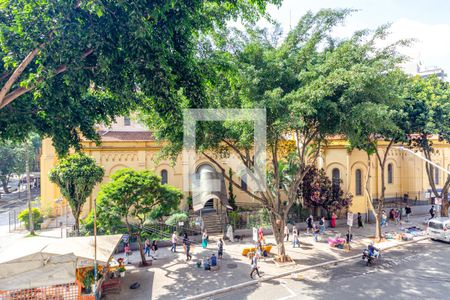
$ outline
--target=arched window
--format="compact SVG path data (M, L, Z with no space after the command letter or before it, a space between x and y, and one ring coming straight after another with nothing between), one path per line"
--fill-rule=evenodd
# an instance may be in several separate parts
M124 117L124 126L131 126L131 121L129 117Z
M434 180L436 185L439 185L440 177L440 170L438 168L434 168Z
M355 172L355 195L359 196L362 195L362 173L360 169L357 169Z
M247 189L247 175L245 174L241 176L241 184L242 190L246 191Z
M392 184L393 182L393 164L391 163L388 164L387 173L387 178L388 184Z
M338 168L334 168L333 170L332 168L332 184L333 188L336 188L340 186L340 170Z
M167 184L168 182L168 174L167 170L162 170L161 173L161 183L163 184Z

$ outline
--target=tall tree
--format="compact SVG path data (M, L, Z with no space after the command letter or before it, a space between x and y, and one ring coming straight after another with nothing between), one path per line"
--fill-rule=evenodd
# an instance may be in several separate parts
M433 147L433 140L437 139L440 141L450 142L450 90L449 83L441 80L434 76L426 78L415 77L411 79L410 84L406 86L405 90L406 108L411 135L408 135L409 146L417 150L422 151L425 157L431 161L435 160L433 157L437 150ZM444 174L445 181L443 181L441 191L438 190L438 184L436 181L436 172L440 178L441 171L434 167L430 164L426 162L425 167L432 194L436 197L442 198L442 216L448 216L449 203L448 196L450 185L450 175Z
M68 202L70 206L75 219L75 229L78 234L79 232L79 220L82 208L88 197L90 196L95 185L102 181L104 174L104 170L96 164L95 160L88 156L82 153L76 153L61 159L55 167L50 171L49 176L50 181L56 184L59 188L62 194Z
M251 29L244 33L234 31L225 33L214 45L209 38L201 44L199 57L204 61L200 64L205 74L208 98L203 104L202 108L265 108L267 112L267 149L270 159L268 163L267 189L261 193L243 188L239 182L232 181L234 186L241 189L258 201L268 210L280 260L286 260L283 231L290 207L298 200L298 189L309 169L315 165L321 146L326 138L341 132L340 126L350 107L371 93L378 93L378 86L373 84L394 66L392 56L396 51L391 47L380 49L375 46L376 41L384 35L384 30L357 33L351 39L339 41L331 37L331 30L349 14L349 10L323 10L315 14L308 12L282 42L279 27L272 34L266 30ZM248 122L210 122L198 124L196 131L196 148L222 171L222 175L229 180L225 167L221 165L219 158L224 155L234 154L248 170L255 170L253 130L253 126ZM158 136L170 142L169 154L177 154L182 148L182 126L172 122L168 131L168 119L154 111L146 112L147 122ZM185 99L179 109L200 106ZM264 185L254 177L249 176L256 184Z
M240 18L249 21L255 21L263 14L268 3L279 4L281 0L161 0L108 1L98 0L87 1L73 0L60 1L6 0L0 2L0 100L0 139L24 140L30 130L51 138L59 154L64 154L72 147L79 148L80 135L99 142L94 126L102 122L109 123L117 116L125 114L139 105L143 105L139 98L143 95L152 99L152 104L162 111L177 104L180 94L193 99L201 99L202 89L195 57L196 43L199 32L207 33L223 26L228 20Z
M150 171L145 170L139 171L128 169L122 169L111 175L111 181L103 186L98 194L99 206L98 213L101 219L124 219L128 231L131 236L136 234L139 245L142 264L147 265L142 245L141 234L146 216L153 213L167 215L177 209L183 194L177 189L166 184L161 184L161 178Z
M20 157L19 156L20 152L19 149L10 143L3 143L0 147L0 179L3 189L4 193L10 193L8 186L10 178L13 173L17 173L17 170Z

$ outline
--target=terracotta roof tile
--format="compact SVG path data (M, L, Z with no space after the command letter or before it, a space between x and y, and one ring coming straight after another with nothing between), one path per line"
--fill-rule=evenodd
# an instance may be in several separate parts
M101 140L104 141L154 141L155 139L151 131L99 131L99 135L101 136Z

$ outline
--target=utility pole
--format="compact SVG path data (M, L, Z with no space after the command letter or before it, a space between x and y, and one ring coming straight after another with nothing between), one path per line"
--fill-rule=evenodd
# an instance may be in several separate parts
M94 207L94 252L94 292L95 300L99 299L98 298L98 293L97 288L98 290L97 281L98 274L97 265L97 234L96 215L96 199L95 197L93 201Z
M32 204L31 187L30 178L29 161L30 157L29 156L29 145L27 140L26 142L25 150L26 166L27 185L28 201L29 221L29 230L31 235L35 235L34 228L32 212Z

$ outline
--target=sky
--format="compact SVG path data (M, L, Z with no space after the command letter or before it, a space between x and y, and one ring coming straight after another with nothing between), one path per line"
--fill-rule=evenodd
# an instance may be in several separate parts
M415 43L407 49L401 49L400 52L409 56L411 61L404 66L406 72L413 72L416 68L417 63L420 59L423 66L437 66L443 68L446 73L450 73L450 1L437 0L320 0L284 0L281 7L269 6L268 13L281 24L286 33L291 26L295 26L301 17L309 10L316 12L322 8L350 8L358 10L346 19L345 24L334 31L337 37L348 37L355 31L362 29L374 29L381 25L391 23L389 42L407 38L415 38ZM268 26L267 22L261 21L259 26Z

